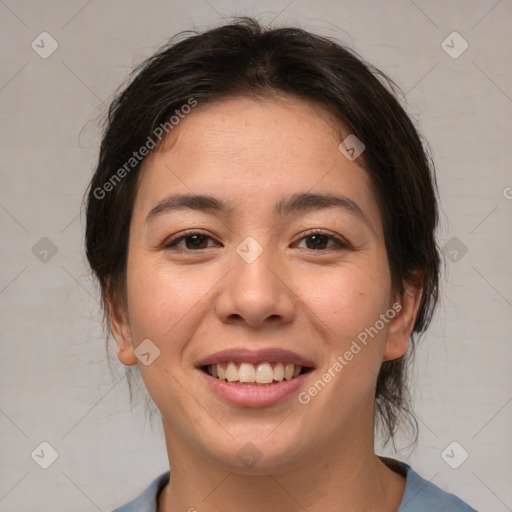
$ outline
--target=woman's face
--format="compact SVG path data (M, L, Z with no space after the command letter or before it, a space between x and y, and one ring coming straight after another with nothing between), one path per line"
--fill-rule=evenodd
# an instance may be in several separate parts
M182 449L198 456L245 471L280 467L343 450L361 449L362 443L373 444L373 412L376 380L382 360L398 358L405 352L415 311L406 298L393 296L381 218L367 173L338 149L341 139L323 109L292 97L280 101L239 98L197 107L174 128L164 148L148 157L142 169L131 222L127 266L127 305L112 308L111 323L118 342L118 356L125 365L138 364L146 386L162 415L170 452Z

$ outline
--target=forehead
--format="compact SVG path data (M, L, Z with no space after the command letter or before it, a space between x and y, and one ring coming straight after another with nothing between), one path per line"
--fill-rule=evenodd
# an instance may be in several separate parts
M276 169L283 163L291 163L307 158L312 158L320 165L329 160L329 151L338 146L340 137L339 130L332 115L320 105L290 96L286 97L258 98L238 97L211 103L199 104L190 114L184 117L164 141L160 151L155 152L154 157L169 150L174 150L174 157L186 152L188 161L192 164L201 164L203 158L212 159L218 158L231 159L230 167L235 171L240 162L248 165L254 162L261 167L263 157L272 156L273 161L268 163Z
M338 192L350 197L357 197L368 214L378 214L368 175L355 161L351 161L337 149L344 135L329 112L319 105L296 98L260 99L242 97L198 106L177 125L160 148L149 156L144 163L141 173L136 203L147 211L154 202L171 193L211 193L242 205L269 200L273 207L277 199L289 194L303 192Z

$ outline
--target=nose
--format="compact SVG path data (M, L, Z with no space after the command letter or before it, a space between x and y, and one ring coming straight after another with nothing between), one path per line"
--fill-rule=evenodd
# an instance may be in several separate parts
M296 312L296 302L289 278L282 265L279 265L278 258L267 249L254 261L248 263L236 253L233 258L233 268L222 282L222 289L218 295L215 309L218 317L223 323L238 324L245 324L252 328L275 327L292 321Z

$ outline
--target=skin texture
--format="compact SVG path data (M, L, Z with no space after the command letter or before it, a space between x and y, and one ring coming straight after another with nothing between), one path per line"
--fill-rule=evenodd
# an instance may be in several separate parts
M174 129L164 147L146 159L141 174L131 223L127 266L126 303L109 301L111 327L118 343L118 357L124 365L138 364L146 387L161 413L172 474L171 481L159 498L159 512L195 509L202 511L302 510L397 511L405 488L405 479L385 466L374 453L373 416L376 378L382 361L398 358L406 352L422 289L407 283L402 297L393 294L380 213L367 173L338 150L342 137L327 113L318 106L295 98L263 99L235 98L198 107ZM314 362L315 369L299 391L305 391L346 351L361 332L372 325L398 300L402 309L307 405L299 403L296 394L277 404L257 409L232 405L213 392L195 366L200 358L224 349L242 346L252 349L275 347L292 350ZM363 211L367 222L344 208L332 208L277 216L273 205L286 196L304 192L345 195ZM232 213L198 211L186 208L162 213L146 221L147 214L161 200L174 193L211 194L232 206ZM160 356L148 367L138 362L133 350L147 338L161 350ZM237 246L250 235L264 250L250 265L236 253ZM188 229L208 236L199 249L183 240L175 247L163 247L172 235L182 235ZM249 441L255 445L262 457L255 466L247 469L236 454ZM318 250L306 231L317 228L349 243L340 248L328 237Z

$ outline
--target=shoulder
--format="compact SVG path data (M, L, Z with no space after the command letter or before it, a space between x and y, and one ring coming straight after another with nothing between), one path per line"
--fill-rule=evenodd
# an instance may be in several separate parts
M168 471L159 476L149 484L149 485L138 497L126 504L116 509L112 512L157 512L157 498L160 492L167 483L168 484L170 472Z
M441 510L444 512L478 512L453 494L449 494L430 482L424 479L405 463L401 463L406 475L407 480L405 492L398 512L429 512L433 510Z

